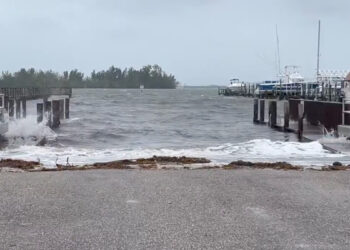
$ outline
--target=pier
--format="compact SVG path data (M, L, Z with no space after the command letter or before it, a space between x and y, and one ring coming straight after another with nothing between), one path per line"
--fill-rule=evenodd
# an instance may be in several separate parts
M294 71L296 66L290 66L286 66L286 72L283 78L277 81L276 80L268 81L264 81L257 83L247 83L242 82L238 87L230 85L227 87L221 87L217 90L219 95L232 96L243 96L268 99L279 99L279 100L292 98L295 99L300 99L324 101L337 102L342 102L344 95L344 88L350 88L350 75L349 71L321 71L318 74L316 79L310 80L306 80L296 71ZM288 71L290 67L294 70L290 72Z
M58 128L60 124L60 119L69 119L69 107L70 99L72 95L72 88L28 88L0 88L0 94L2 101L2 108L6 110L8 114L10 119L15 119L26 118L27 114L27 101L38 100L42 100L42 102L37 103L37 112L38 122L42 122L45 118L51 128Z
M218 95L229 96L240 96L257 98L264 99L277 99L281 100L285 99L294 98L312 100L333 101L337 102L341 102L343 97L342 89L344 88L344 82L336 84L326 83L322 84L310 83L305 83L298 85L285 87L277 85L274 89L268 90L262 90L261 85L257 84L250 83L246 83L245 87L242 87L240 91L233 92L227 87L218 87ZM348 81L350 83L350 77ZM317 85L317 87L314 86Z
M253 122L256 124L266 124L272 128L285 132L292 132L298 135L299 140L307 140L311 137L332 131L334 135L342 135L348 137L350 133L349 129L350 121L350 116L345 113L344 109L350 109L350 105L343 102L335 102L300 99L279 100L277 99L261 99L255 98L253 108ZM305 127L307 125L308 138L304 137Z
M318 130L318 134L331 132L336 136L341 135L350 138L350 73L343 72L340 74L332 72L334 74L320 74L315 82L311 82L304 81L302 77L295 73L287 75L289 77L284 81L266 81L259 84L246 83L242 83L238 86L230 86L218 89L218 94L222 95L250 97L254 97L254 104L253 121L257 124L268 124L270 127L284 131L297 133L300 140L304 138L303 134L305 126L309 128L313 126L314 130Z

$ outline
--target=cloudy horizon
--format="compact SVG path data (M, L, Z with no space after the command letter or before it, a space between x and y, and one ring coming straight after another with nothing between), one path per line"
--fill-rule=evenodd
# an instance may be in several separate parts
M350 6L350 2L346 0L325 1L309 0L265 0L230 1L226 0L180 0L176 1L154 0L139 1L135 0L74 0L31 1L19 0L7 1L1 0L0 17L0 27L2 31L0 42L0 71L16 71L21 68L51 69L58 72L76 68L87 74L94 70L102 70L110 66L139 68L148 64L159 64L166 72L174 74L179 81L187 85L197 85L226 84L230 78L237 77L245 81L255 81L275 78L277 72L276 61L276 41L275 26L278 25L280 45L281 65L300 65L302 74L307 78L315 75L317 47L317 24L320 19L322 23L321 56L321 69L334 69L345 70L350 69L347 59L350 55L346 45L350 44L350 36L346 32L350 20L347 13Z

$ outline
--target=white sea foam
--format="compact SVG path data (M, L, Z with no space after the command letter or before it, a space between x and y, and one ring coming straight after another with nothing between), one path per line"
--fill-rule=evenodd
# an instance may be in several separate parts
M66 164L68 158L69 164L80 165L98 162L105 162L124 159L133 159L147 157L152 157L153 155L162 156L180 156L203 157L210 159L217 163L226 163L236 160L261 161L271 162L280 161L285 161L296 164L307 165L323 165L342 158L344 154L334 154L324 149L319 142L302 143L296 142L275 142L264 139L258 139L243 143L233 144L226 144L214 147L185 149L132 149L120 149L96 150L80 148L66 147L61 148L55 147L42 147L27 145L12 149L8 149L0 152L0 157L27 160L38 160L47 166L55 166L56 163L62 164Z
M319 143L330 144L346 144L350 145L350 139L349 141L347 137L341 137L329 136L325 136L317 141L321 142Z
M56 136L55 132L51 130L47 125L46 127L46 121L42 121L44 122L38 124L37 121L37 117L35 116L29 116L25 119L13 120L9 122L9 129L7 133L5 135L8 139L21 138L25 140L29 138L34 138L40 139L45 137L48 140L53 140L57 137Z

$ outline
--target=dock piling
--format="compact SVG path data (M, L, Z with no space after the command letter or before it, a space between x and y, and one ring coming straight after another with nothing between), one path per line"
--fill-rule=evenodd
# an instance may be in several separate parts
M52 127L52 110L51 112L52 103L49 101L45 101L44 104L44 108L45 116L47 120L47 125L50 127Z
M51 127L54 128L58 128L60 124L60 100L53 100L52 103L52 109L53 115Z
M59 114L60 120L62 120L66 117L63 116L65 116L65 112L64 107L65 109L65 103L64 99L60 99L62 100L59 100Z
M44 106L43 103L37 103L37 122L40 123L43 121Z
M298 139L301 140L302 140L303 134L303 127L304 111L304 104L300 103L298 105Z
M258 99L254 99L254 109L253 118L253 122L256 123L258 122L258 113L259 105L259 101Z
M284 103L284 128L285 130L289 128L289 102L287 101L285 102Z
M26 118L27 111L26 110L26 99L24 99L26 98L22 99L22 117L25 118Z
M67 98L65 100L65 119L69 119L70 113L70 100L71 99Z
M20 119L21 115L21 101L20 100L16 100L16 110L15 108L16 112L16 119Z
M266 100L263 99L259 100L260 104L259 107L260 105L260 123L264 123L265 122L264 117L265 119L265 101Z
M269 104L269 124L271 128L276 127L277 121L277 102L275 101L270 101Z
M9 99L6 95L4 98L4 107L7 112L9 112Z
M8 101L9 109L9 117L12 118L14 117L14 101L15 100L11 99Z

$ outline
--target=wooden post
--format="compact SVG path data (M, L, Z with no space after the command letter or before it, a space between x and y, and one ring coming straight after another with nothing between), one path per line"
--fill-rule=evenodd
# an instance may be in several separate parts
M18 98L18 100L16 100L16 119L20 119L21 115L21 102Z
M43 121L44 106L43 103L37 103L37 122L40 123Z
M26 99L24 99L26 98L22 99L22 117L25 118L26 118L26 113L27 115L26 108Z
M271 128L272 126L272 128L276 126L277 122L277 102L275 101L270 101L269 104L269 124Z
M69 119L70 115L70 100L71 99L67 98L65 100L65 119Z
M52 114L51 110L52 104L50 101L46 101L44 104L45 118L46 116L47 121L47 125L50 127L52 127Z
M52 126L50 127L54 128L58 128L60 125L60 100L53 100L52 103L52 111L53 113Z
M265 100L263 99L260 100L260 106L259 104L260 108L260 123L264 123L265 113Z
M302 140L303 136L303 127L304 111L304 104L300 103L298 105L298 139L301 140Z
M9 112L9 98L5 96L4 103L4 107L7 112Z
M10 99L8 103L9 105L9 117L12 118L14 117L14 100L12 99Z
M285 101L287 102L284 102L284 128L285 130L289 128L289 101Z
M63 120L65 115L64 108L65 106L64 99L60 99L62 100L59 100L59 111L60 119Z
M259 101L258 99L254 99L254 109L253 118L253 122L256 123L258 122L258 115Z

